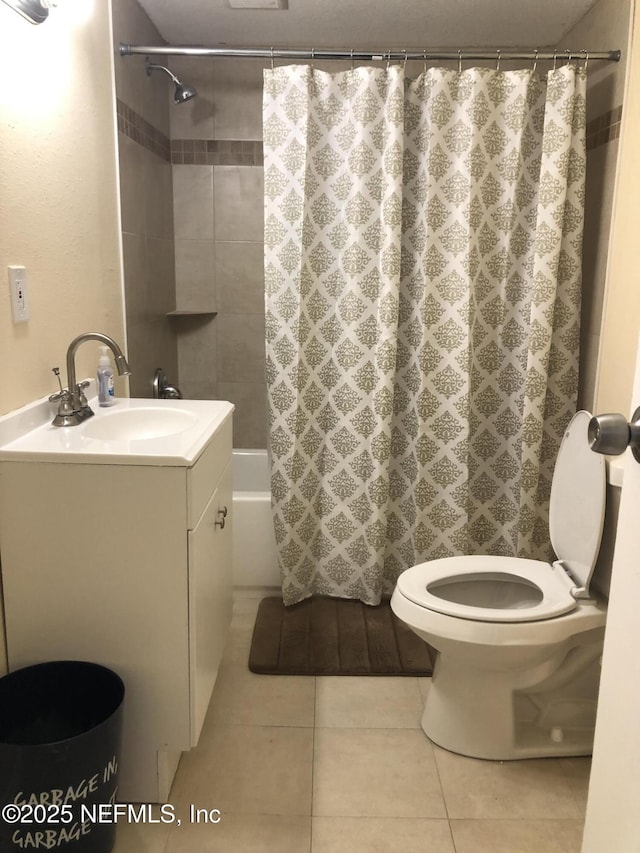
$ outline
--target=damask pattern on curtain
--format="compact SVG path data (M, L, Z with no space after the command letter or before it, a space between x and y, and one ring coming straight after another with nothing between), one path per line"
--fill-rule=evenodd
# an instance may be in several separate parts
M264 71L266 337L273 509L285 604L316 594L358 598L373 605L392 589L399 572L422 560L467 553L489 553L548 558L547 508L553 464L563 431L574 410L577 389L584 177L585 72L571 65L549 72L546 81L530 71L430 69L413 81L405 80L402 68L359 68L333 75L300 65Z

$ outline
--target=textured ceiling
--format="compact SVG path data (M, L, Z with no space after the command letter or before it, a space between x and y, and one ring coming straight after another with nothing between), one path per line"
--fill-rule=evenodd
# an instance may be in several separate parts
M231 9L227 0L139 0L166 41L171 44L217 46L224 44L245 47L391 48L458 47L529 47L558 46L564 36L594 4L595 0L289 0L288 10L261 10ZM581 46L567 45L575 50Z

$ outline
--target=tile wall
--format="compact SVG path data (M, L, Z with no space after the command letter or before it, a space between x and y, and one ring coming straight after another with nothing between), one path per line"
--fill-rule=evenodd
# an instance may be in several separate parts
M115 57L121 206L128 359L131 367L130 392L132 396L151 397L154 370L161 366L174 384L178 381L178 354L176 330L167 314L175 309L175 272L172 174L169 138L169 91L173 91L169 78L161 71L147 77L143 57ZM122 42L153 44L162 43L160 35L135 0L113 0L114 45Z
M263 210L262 130L261 113L263 63L249 60L207 60L173 56L170 61L171 71L197 88L199 97L171 110L171 126L176 254L176 290L177 308L190 311L217 311L217 316L188 316L175 321L178 331L180 386L185 396L228 399L236 405L233 440L236 447L266 447L267 441L266 392L264 373Z

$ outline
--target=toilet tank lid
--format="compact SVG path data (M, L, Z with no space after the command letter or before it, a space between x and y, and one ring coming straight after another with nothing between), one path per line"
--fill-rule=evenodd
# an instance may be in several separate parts
M588 425L592 415L584 410L576 413L566 428L557 457L552 482L549 513L549 526L551 543L558 558L571 567L574 578L582 586L588 590L600 546L604 522L606 486L606 465L604 456L591 451L588 439Z

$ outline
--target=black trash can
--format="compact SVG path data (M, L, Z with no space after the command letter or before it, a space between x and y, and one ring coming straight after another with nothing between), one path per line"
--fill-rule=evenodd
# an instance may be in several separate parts
M115 845L116 825L109 807L115 803L119 772L124 686L119 676L103 666L82 661L58 661L39 664L15 671L0 679L0 852L11 853L26 849L66 851L70 853L110 853Z

